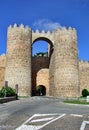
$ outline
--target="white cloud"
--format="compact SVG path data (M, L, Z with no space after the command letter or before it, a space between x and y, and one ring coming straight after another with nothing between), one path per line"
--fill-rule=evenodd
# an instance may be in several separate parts
M46 19L40 19L36 21L35 21L33 25L33 27L37 28L38 29L47 31L48 30L52 31L53 30L59 28L61 28L61 26L58 22L54 22L50 20Z

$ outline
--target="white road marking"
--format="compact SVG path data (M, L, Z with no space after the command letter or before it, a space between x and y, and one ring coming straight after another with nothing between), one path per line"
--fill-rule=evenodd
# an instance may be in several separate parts
M44 127L49 124L65 116L66 114L62 114L61 116L60 114L36 114L34 115L21 125L21 126L14 130L38 130ZM43 117L43 119L41 119L42 121L44 120L44 121L46 121L46 123L42 125L38 125L38 126L34 124L34 125L31 125L26 123L32 123L33 122L36 123L36 122L33 121L36 121L36 120L33 119L35 117L37 118L37 117ZM43 116L52 116L52 117L50 117L50 121L47 122L47 120L44 119L48 119L43 117ZM37 123L40 119L37 120ZM57 117L55 117L56 115ZM53 115L54 115L54 118ZM58 115L58 116L57 115ZM33 119L33 120L32 119Z
M46 118L35 120L30 121L32 122L39 122L52 120L54 117L50 117L52 118Z
M22 125L22 126L16 129L17 130L39 130L40 128L40 126L36 126L28 125Z
M37 117L42 116L40 117L45 116L50 116L57 115L61 115L63 113L56 113L52 114L34 114L34 116L39 116Z
M52 123L53 122L54 122L59 119L60 119L66 115L67 114L56 113L54 114L35 114L26 121L19 127L16 129L14 130L39 130L44 127ZM83 121L81 125L80 130L85 130L86 125L89 125L89 121ZM70 116L78 117L83 118L83 115L74 114L70 114Z
M80 129L80 130L84 130L87 124L89 124L89 121L83 121L81 126Z
M35 114L31 117L25 122L22 124L25 124L35 117L37 116Z
M74 114L70 114L71 116L78 117L83 117L83 115Z
M48 122L42 126L40 127L42 128L51 123L65 116L67 114L62 114L62 115L56 118L55 119Z

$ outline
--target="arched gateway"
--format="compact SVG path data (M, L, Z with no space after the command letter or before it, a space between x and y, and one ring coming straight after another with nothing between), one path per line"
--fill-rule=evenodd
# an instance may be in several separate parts
M47 83L50 85L48 85L47 95L49 95L57 97L75 97L79 96L79 88L78 61L77 46L77 42L76 33L75 29L69 28L70 29L63 28L55 30L51 33L49 31L47 32L43 32L45 31L39 32L37 29L35 33L28 27L23 27L25 26L21 25L19 27L15 24L12 28L10 25L8 29L7 46L6 63L5 80L9 82L9 86L14 87L17 83L19 87L19 95L26 96L31 96L33 90L33 93L36 89L36 85L38 84L36 77L39 79L39 76L37 77L37 73L38 75L42 74L42 80L46 80L43 85L41 81L39 84L40 84L46 87L45 83L49 82ZM48 57L32 57L32 44L38 40L44 40L48 42L49 46L48 53L49 53Z
M35 31L37 32L32 32L32 50L33 48L33 44L37 41L42 40L47 42L48 44L48 55L44 56L32 56L32 95L36 95L36 87L40 85L41 84L45 86L47 91L46 90L46 95L49 95L49 69L50 61L52 53L53 47L52 33L49 32L49 30L46 34L44 31L40 32L37 30ZM40 47L41 49L41 46Z

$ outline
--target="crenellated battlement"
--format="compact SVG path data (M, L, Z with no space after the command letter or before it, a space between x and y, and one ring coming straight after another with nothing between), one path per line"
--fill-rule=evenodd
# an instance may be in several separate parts
M67 28L65 27L61 27L63 28L59 28L53 31L54 36L58 39L59 38L62 43L63 40L63 42L68 40L69 42L69 40L76 41L77 41L77 34L76 29L71 27Z
M79 63L89 63L89 61L81 60L79 60Z
M14 26L10 25L8 28L8 37L7 35L8 40L8 44L11 43L18 43L16 42L21 43L25 42L23 43L27 42L26 43L28 42L29 44L29 40L31 40L32 31L31 28L30 28L27 26L25 26L22 24L18 26L17 24L12 25Z
M89 61L80 60L79 63L80 68L82 65L83 69L85 67L89 67Z
M32 36L32 43L37 39L41 38L45 38L49 39L49 40L54 42L56 36L57 37L61 39L59 40L64 42L69 36L69 39L76 40L77 38L77 36L75 28L69 27L70 28L62 27L57 29L52 31L52 32L48 30L48 31L41 30L43 31L38 30L38 29L34 31L30 28L27 26L22 25L24 24L18 25L15 23L14 25L10 25L8 28L8 41L19 39L27 39L31 38L31 34Z
M17 25L16 23L13 25L11 25L7 28L10 29L22 29L31 30L31 28L28 28L30 27L26 25L25 27L23 24Z
M8 34L12 36L13 35L18 35L24 33L22 34L27 35L32 31L30 30L32 29L27 26L25 26L22 24L18 26L17 24L12 25L14 26L10 25L8 28Z
M42 30L43 31L38 30L38 29L34 31L32 29L32 33L38 34L36 33L41 34L48 34L53 35L55 33L59 32L60 34L64 34L68 33L66 34L70 33L68 34L72 33L76 34L76 29L71 27L67 28L65 27L60 28L56 29L51 32L50 30L46 31Z
M67 28L65 27L61 27L63 28L59 28L53 31L54 40L55 42L58 41L58 42L63 44L64 43L69 46L69 43L73 42L72 43L73 48L75 46L76 49L77 41L77 34L76 29L71 27ZM76 43L76 44L75 45L75 43Z
M21 30L19 29L23 30L21 29L30 30L31 31L32 30L32 33L38 33L43 34L41 33L46 34L50 34L51 35L55 32L64 32L67 33L65 32L69 33L67 32L72 32L76 33L76 29L71 27L65 28L67 27L63 27L53 30L52 33L49 29L48 31L43 30L41 31L37 29L35 31L30 28L30 27L26 25L25 27L23 24L18 25L15 23L14 25L10 25L8 28L8 30L16 29Z
M61 32L62 31L67 32L72 31L76 32L76 29L71 27L68 27L68 28L64 26L64 27L59 28L54 30L55 31L60 31Z
M47 32L43 30L41 31L39 31L38 29L34 31L32 29L32 43L37 39L42 38L46 38L50 40L51 41L53 41L53 34L54 36L53 32L51 32L48 30Z
M36 31L32 30L32 33L36 33L43 34L48 34L52 35L52 33L49 29L48 31L43 30L41 31L37 29L35 30Z

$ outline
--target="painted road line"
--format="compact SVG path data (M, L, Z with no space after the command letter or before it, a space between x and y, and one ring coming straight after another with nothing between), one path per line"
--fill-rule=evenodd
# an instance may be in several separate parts
M89 121L83 121L81 126L80 129L80 130L84 130L87 124L89 125Z
M79 117L83 117L83 115L74 114L70 114L70 116Z
M26 130L24 128L26 123L28 122L36 116L34 115L30 118L19 127L14 130L21 130L22 127L22 130Z
M51 123L65 116L66 114L61 114L61 115L60 114L36 114L34 115L25 122L21 126L14 130L38 130L46 126L46 125L49 125ZM44 121L44 124L41 125L39 124L39 125L35 124L32 125L32 123L38 123L39 122L40 123L40 121L39 120ZM53 116L49 118L46 118L42 116ZM42 117L40 120L39 117ZM48 121L48 119L51 121ZM34 119L35 117L36 119ZM42 119L42 118L44 118ZM36 121L34 122L34 121ZM45 122L47 122L45 123ZM54 115L54 116L53 115ZM37 119L38 118L38 119ZM47 119L47 120L46 119ZM37 121L37 122L36 122ZM48 122L47 121L48 121ZM27 124L28 123L28 124Z
M50 117L52 118L46 118L35 120L30 121L33 123L34 122L39 122L52 120L54 117Z
M42 116L40 117L45 116L51 116L58 115L62 115L62 113L52 113L54 114L50 113L52 114L34 114L34 116L39 116L37 117Z
M23 123L25 124L35 117L39 117L42 116L40 117L45 116L50 116L61 115L61 113L55 113L53 114L35 114L25 122Z
M33 126L29 125L31 126L27 125L22 125L22 126L14 130L38 130L42 127L38 126Z
M62 114L62 115L50 121L43 125L42 125L40 129L44 127L53 122L65 116L67 114Z

